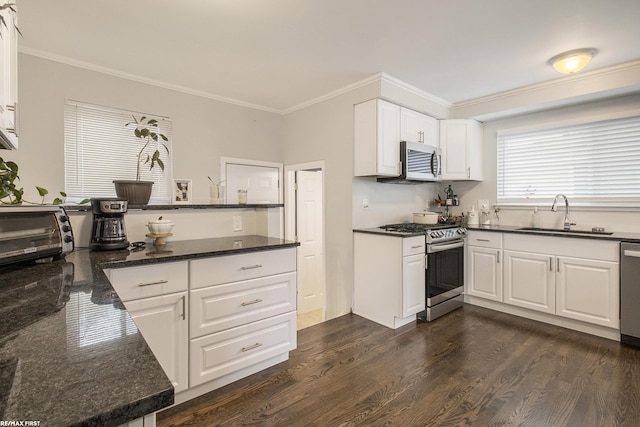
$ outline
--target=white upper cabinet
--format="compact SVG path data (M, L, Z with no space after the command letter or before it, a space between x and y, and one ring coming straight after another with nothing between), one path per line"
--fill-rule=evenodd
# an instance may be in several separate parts
M407 141L423 143L428 145L439 146L439 142L438 138L439 132L439 127L438 120L434 118L418 112L405 108L401 107L401 141Z
M481 123L474 120L462 119L453 119L449 120L440 120L440 147L442 151L443 161L442 180L470 180L479 181L483 180L482 159L483 133Z
M0 148L17 149L18 145L17 112L17 91L18 87L17 80L17 42L18 34L15 25L17 25L17 14L7 8L0 12L7 27L1 26L0 30L2 37L0 41ZM5 4L8 2L0 0L0 4Z
M354 106L354 176L383 176L394 177L400 175L400 106L378 99L374 99Z

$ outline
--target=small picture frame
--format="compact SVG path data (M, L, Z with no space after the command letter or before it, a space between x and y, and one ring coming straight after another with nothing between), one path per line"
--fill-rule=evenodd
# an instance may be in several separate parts
M192 180L188 179L174 179L173 192L173 204L192 204Z

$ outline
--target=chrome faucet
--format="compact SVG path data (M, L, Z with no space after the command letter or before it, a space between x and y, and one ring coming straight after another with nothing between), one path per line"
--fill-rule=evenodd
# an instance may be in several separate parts
M563 194L559 194L555 196L551 209L551 211L556 212L557 210L556 206L557 200L560 197L564 198L565 204L564 229L566 231L570 231L570 226L575 225L576 225L576 222L570 220L569 215L569 203L567 197Z

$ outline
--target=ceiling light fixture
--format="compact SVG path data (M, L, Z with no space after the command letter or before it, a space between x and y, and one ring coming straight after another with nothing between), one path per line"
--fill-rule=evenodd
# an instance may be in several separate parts
M580 71L586 66L597 52L597 50L592 48L585 48L583 49L577 49L564 52L553 57L548 61L550 65L552 65L555 70L563 74L572 74Z

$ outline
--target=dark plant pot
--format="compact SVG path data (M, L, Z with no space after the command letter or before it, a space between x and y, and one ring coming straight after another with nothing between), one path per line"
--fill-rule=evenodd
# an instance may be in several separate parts
M151 196L152 188L154 182L150 181L122 180L114 180L113 183L114 183L117 197L127 199L129 205L143 205L148 204Z

